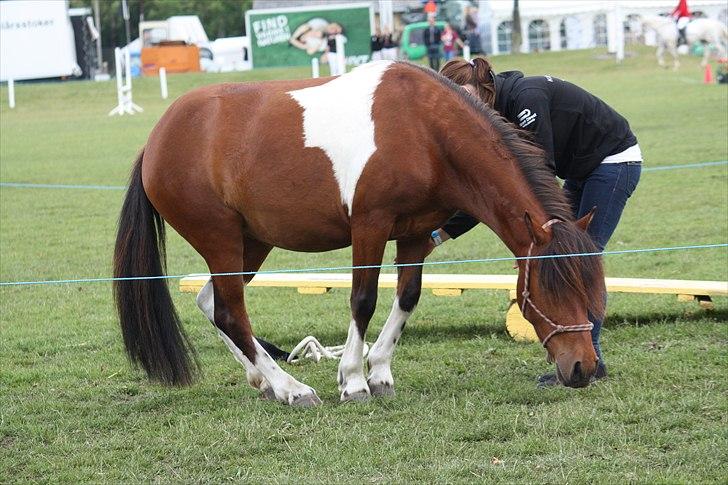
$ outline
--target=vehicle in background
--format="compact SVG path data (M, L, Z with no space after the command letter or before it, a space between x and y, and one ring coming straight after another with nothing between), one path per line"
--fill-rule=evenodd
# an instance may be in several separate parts
M168 73L197 71L218 72L241 71L251 68L247 58L248 48L248 37L237 37L223 38L213 41L209 39L197 15L173 16L164 21L141 21L139 27L141 42L141 70L146 75L156 75L160 67L165 67Z
M424 41L424 32L429 26L428 22L416 22L406 25L403 30L400 41L400 50L401 54L405 59L416 60L423 58L428 53ZM435 24L441 31L447 23L444 21L436 21Z

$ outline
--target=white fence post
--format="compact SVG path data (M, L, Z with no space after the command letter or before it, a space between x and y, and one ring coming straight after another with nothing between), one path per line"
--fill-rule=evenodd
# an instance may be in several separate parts
M346 73L346 61L345 54L344 39L343 35L339 34L335 37L336 44L337 72L335 73L330 73L333 75L340 75Z
M319 62L318 58L313 58L311 59L312 77L313 78L318 78L320 74L319 73Z
M463 57L466 61L470 61L471 59L471 53L470 46L467 44L466 43L463 47Z
M161 95L162 99L167 99L168 97L168 91L166 73L166 68L162 66L159 70L159 75L161 91Z
M14 109L15 107L15 97L14 84L14 80L12 79L8 79L8 89L9 105L10 109Z

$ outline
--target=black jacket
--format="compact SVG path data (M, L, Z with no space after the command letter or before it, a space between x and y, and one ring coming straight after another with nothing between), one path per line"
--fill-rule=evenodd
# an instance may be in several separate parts
M548 167L560 178L583 180L607 157L621 152L638 143L630 128L627 120L600 99L574 84L549 76L524 77L520 71L509 71L495 75L496 94L495 109L511 122L534 133L536 141L545 149ZM476 220L466 214L458 213L443 228L448 235L455 238L469 230L477 224Z
M425 46L429 47L433 47L441 45L441 30L436 26L433 27L434 30L431 37L430 33L430 26L428 25L423 31L423 39Z
M508 71L495 76L496 94L495 109L513 123L534 133L536 140L546 151L547 164L559 178L583 180L608 156L619 153L638 143L626 119L600 99L574 84L549 76L524 77L520 71Z

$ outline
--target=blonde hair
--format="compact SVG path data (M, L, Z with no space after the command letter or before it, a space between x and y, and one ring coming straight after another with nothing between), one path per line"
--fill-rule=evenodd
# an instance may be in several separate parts
M496 95L492 67L489 61L483 57L477 57L469 61L462 59L458 59L452 60L445 64L439 73L457 84L463 86L468 84L474 86L481 101L492 108L494 107L495 99Z

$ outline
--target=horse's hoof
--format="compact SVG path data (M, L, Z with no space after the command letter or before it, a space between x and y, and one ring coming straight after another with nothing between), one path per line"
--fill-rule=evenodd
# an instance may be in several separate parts
M260 394L260 398L263 400L275 401L276 397L272 387L266 387Z
M364 402L370 400L370 394L363 390L362 391L358 391L354 393L350 394L345 391L341 396L341 402Z
M314 393L299 396L293 399L293 400L290 404L294 407L302 407L300 408L314 407L322 404L321 399Z
M377 397L393 397L395 394L395 390L393 385L386 383L379 384L375 384L369 383L370 392L372 396Z

